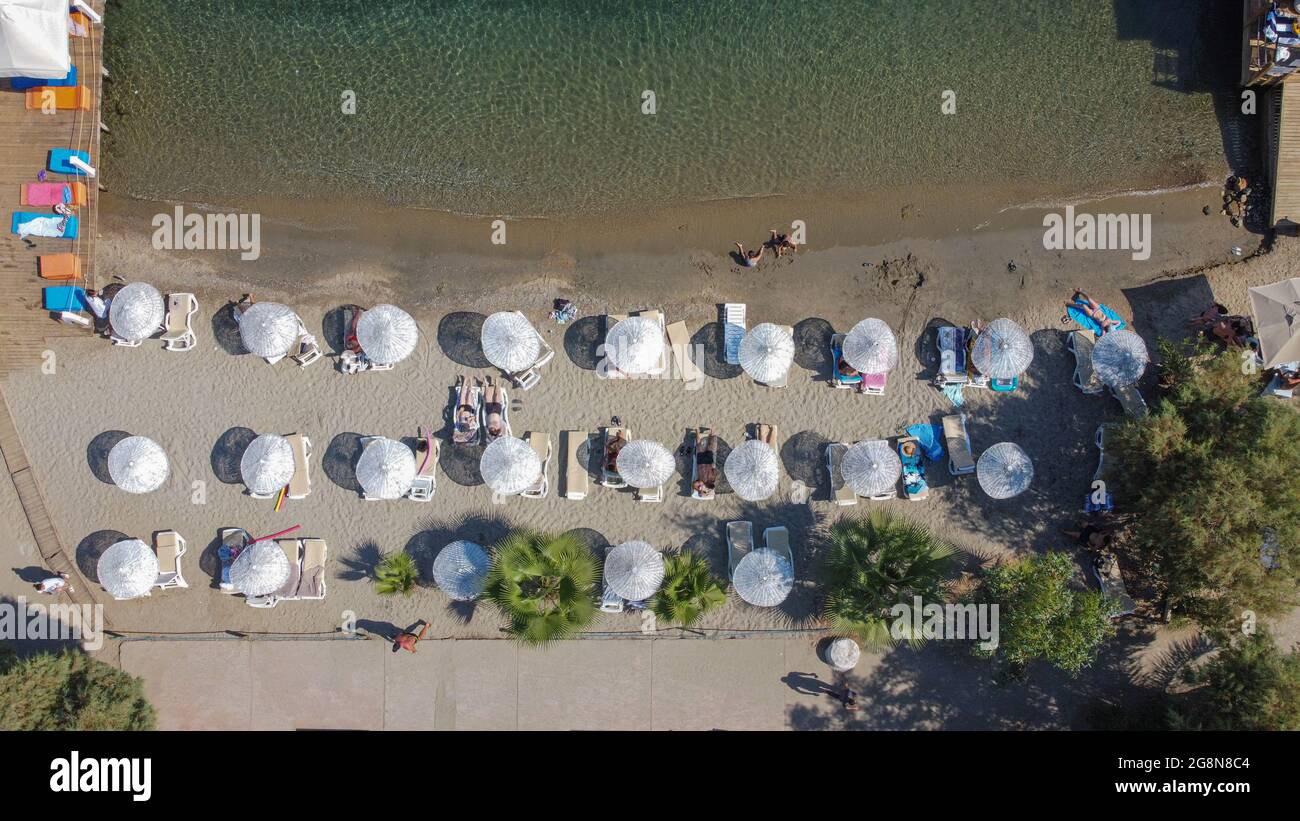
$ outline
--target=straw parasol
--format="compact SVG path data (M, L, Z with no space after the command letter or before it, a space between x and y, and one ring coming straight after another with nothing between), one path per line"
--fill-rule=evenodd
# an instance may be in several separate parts
M830 666L838 672L846 672L853 669L859 661L861 653L859 645L851 639L846 637L841 637L833 640L829 645L827 653Z
M761 501L768 498L776 491L779 480L779 461L776 453L770 445L756 439L751 439L742 443L731 451L724 463L724 474L728 483L736 494L746 501Z
M1273 368L1280 364L1300 360L1300 278L1291 278L1268 285L1248 288L1256 334L1260 345L1260 353L1264 360L1266 368Z
M977 462L977 478L983 490L993 499L1005 499L1013 497L1027 490L1033 479L1034 470L1032 461L1020 446L1011 442L1002 442L989 447L980 456Z
M366 497L381 499L398 499L410 490L416 471L414 455L411 449L401 442L382 437L377 437L365 445L356 465L356 477Z
M732 579L736 592L744 601L759 607L770 607L778 605L786 598L793 588L794 574L791 564L784 556L767 548L759 548L745 555L736 566Z
M282 304L271 302L256 302L240 315L237 311L239 330L242 344L251 353L264 358L274 358L286 355L299 338L301 321L292 309Z
M786 375L793 361L794 347L793 337L785 328L772 323L760 323L744 334L739 347L739 361L742 368L756 381L764 383L780 382Z
M522 493L537 484L542 475L542 464L539 456L529 443L515 437L503 436L491 442L485 449L480 460L480 472L484 480L493 491L505 495Z
M169 476L169 465L167 457L161 446L149 438L141 436L128 436L114 445L107 457L108 472L114 484L130 493L146 493L158 489Z
M972 362L982 375L995 379L1012 379L1024 372L1033 360L1033 345L1027 333L1017 324L1009 319L1002 318L994 320L979 332L975 339L971 353Z
M636 439L624 445L617 455L617 470L622 479L634 488L643 489L655 488L661 485L671 477L675 469L675 460L670 451L659 442L646 439Z
M262 540L245 547L237 556L231 567L230 574L231 583L236 590L248 597L268 596L281 588L289 577L290 570L287 557L283 549L273 540Z
M146 543L137 539L129 539L113 543L98 559L96 574L100 583L108 593L117 599L131 599L147 595L157 580L159 573L159 564L155 553Z
M164 320L165 308L163 296L154 286L142 282L133 282L122 287L112 299L109 306L109 323L115 336L125 340L134 341L146 339L161 329Z
M902 470L899 455L883 440L870 440L856 443L847 450L841 463L841 473L846 484L859 496L872 497L894 490Z
M446 545L439 552L433 564L433 574L436 585L454 601L467 601L475 598L483 592L486 577L490 567L490 558L480 545L466 540L457 540Z
M295 469L292 449L286 437L273 434L263 434L256 437L246 448L241 458L240 465L241 478L250 492L256 494L268 494L276 492L289 483Z
M414 350L418 341L418 329L414 319L402 309L390 304L379 304L363 312L356 325L357 343L370 361L382 365L394 364L408 357Z
M1148 352L1142 337L1130 330L1109 331L1097 341L1092 351L1091 360L1095 374L1106 385L1113 388L1125 387L1137 383L1149 362Z
M896 339L889 325L881 319L867 318L856 324L845 337L842 350L843 359L858 372L869 374L882 374L888 372L898 365L898 348Z
M537 331L521 313L510 311L493 313L483 323L480 340L484 355L491 364L507 373L517 373L530 367L538 360L541 350L541 341Z
M621 320L609 330L605 343L605 354L614 367L625 373L634 374L646 373L659 365L664 349L663 331L659 324L648 317L634 316Z
M642 541L630 541L618 545L609 550L604 565L604 580L609 589L622 598L631 601L642 601L654 595L663 581L665 570L662 554L651 545Z

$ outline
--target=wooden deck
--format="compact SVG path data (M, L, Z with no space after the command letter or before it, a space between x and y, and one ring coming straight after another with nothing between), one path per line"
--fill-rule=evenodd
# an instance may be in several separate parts
M1268 143L1271 186L1272 190L1271 225L1300 225L1300 84L1284 83L1269 92L1273 98L1268 109L1269 116Z
M48 339L89 334L89 329L57 322L42 307L42 282L37 275L37 254L74 251L81 258L82 287L96 287L95 255L98 195L96 181L78 178L88 184L89 204L78 209L80 227L78 240L35 239L36 248L30 248L8 229L15 210L46 211L40 207L21 208L19 202L20 184L36 181L38 172L46 166L49 149L60 147L89 151L92 165L99 168L102 73L102 26L90 26L88 38L70 38L71 57L78 70L78 82L90 89L93 98L90 111L60 111L50 115L25 109L25 95L10 88L8 82L0 79L0 200L6 205L3 215L5 237L0 246L0 299L5 307L5 319L0 324L0 375L17 368L39 367ZM104 0L92 0L91 6L102 15ZM49 182L65 179L62 175L48 174Z

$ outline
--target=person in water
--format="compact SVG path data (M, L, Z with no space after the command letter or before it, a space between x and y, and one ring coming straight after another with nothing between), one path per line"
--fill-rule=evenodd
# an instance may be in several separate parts
M738 241L734 243L738 250L742 260L742 264L746 267L755 267L762 258L766 246L762 246L757 250L745 251L743 244Z
M797 252L798 244L790 238L789 234L780 234L774 229L769 229L771 237L768 243L775 251L778 257L782 257L787 249L792 253Z

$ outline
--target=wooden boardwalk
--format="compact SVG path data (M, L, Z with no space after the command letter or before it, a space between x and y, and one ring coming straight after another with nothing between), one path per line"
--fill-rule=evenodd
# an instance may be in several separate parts
M1273 97L1269 110L1270 117L1268 143L1272 194L1271 215L1271 224L1300 225L1300 83L1284 83L1269 92Z
M22 367L39 367L49 339L90 333L88 329L56 322L42 309L41 288L44 282L37 277L37 254L73 251L80 256L83 287L96 287L95 246L96 242L98 193L95 180L87 180L89 203L77 210L80 223L78 240L36 239L34 250L8 230L15 210L46 211L51 209L39 207L20 208L19 201L20 184L36 181L38 172L45 167L50 148L73 148L90 152L92 166L99 167L102 73L102 26L91 26L87 38L70 38L71 58L78 71L78 82L91 90L93 100L89 111L62 111L50 114L25 109L25 95L10 88L6 80L0 88L0 199L6 206L3 214L5 238L0 245L0 297L5 307L5 319L0 325L0 345L6 353L0 360L0 374ZM104 0L92 0L91 5L102 14ZM48 181L65 179L62 175L49 174Z

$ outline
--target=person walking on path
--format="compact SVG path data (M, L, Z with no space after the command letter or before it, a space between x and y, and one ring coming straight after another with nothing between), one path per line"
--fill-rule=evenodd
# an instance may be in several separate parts
M420 639L422 639L429 626L428 622L421 620L422 626L418 634L407 631L400 633L394 640L393 652L397 652L398 649L404 649L412 653L416 652L416 645Z
M33 585L37 592L44 594L55 595L61 591L66 590L69 594L75 591L68 582L68 574L60 572L57 575L45 578L40 582Z

